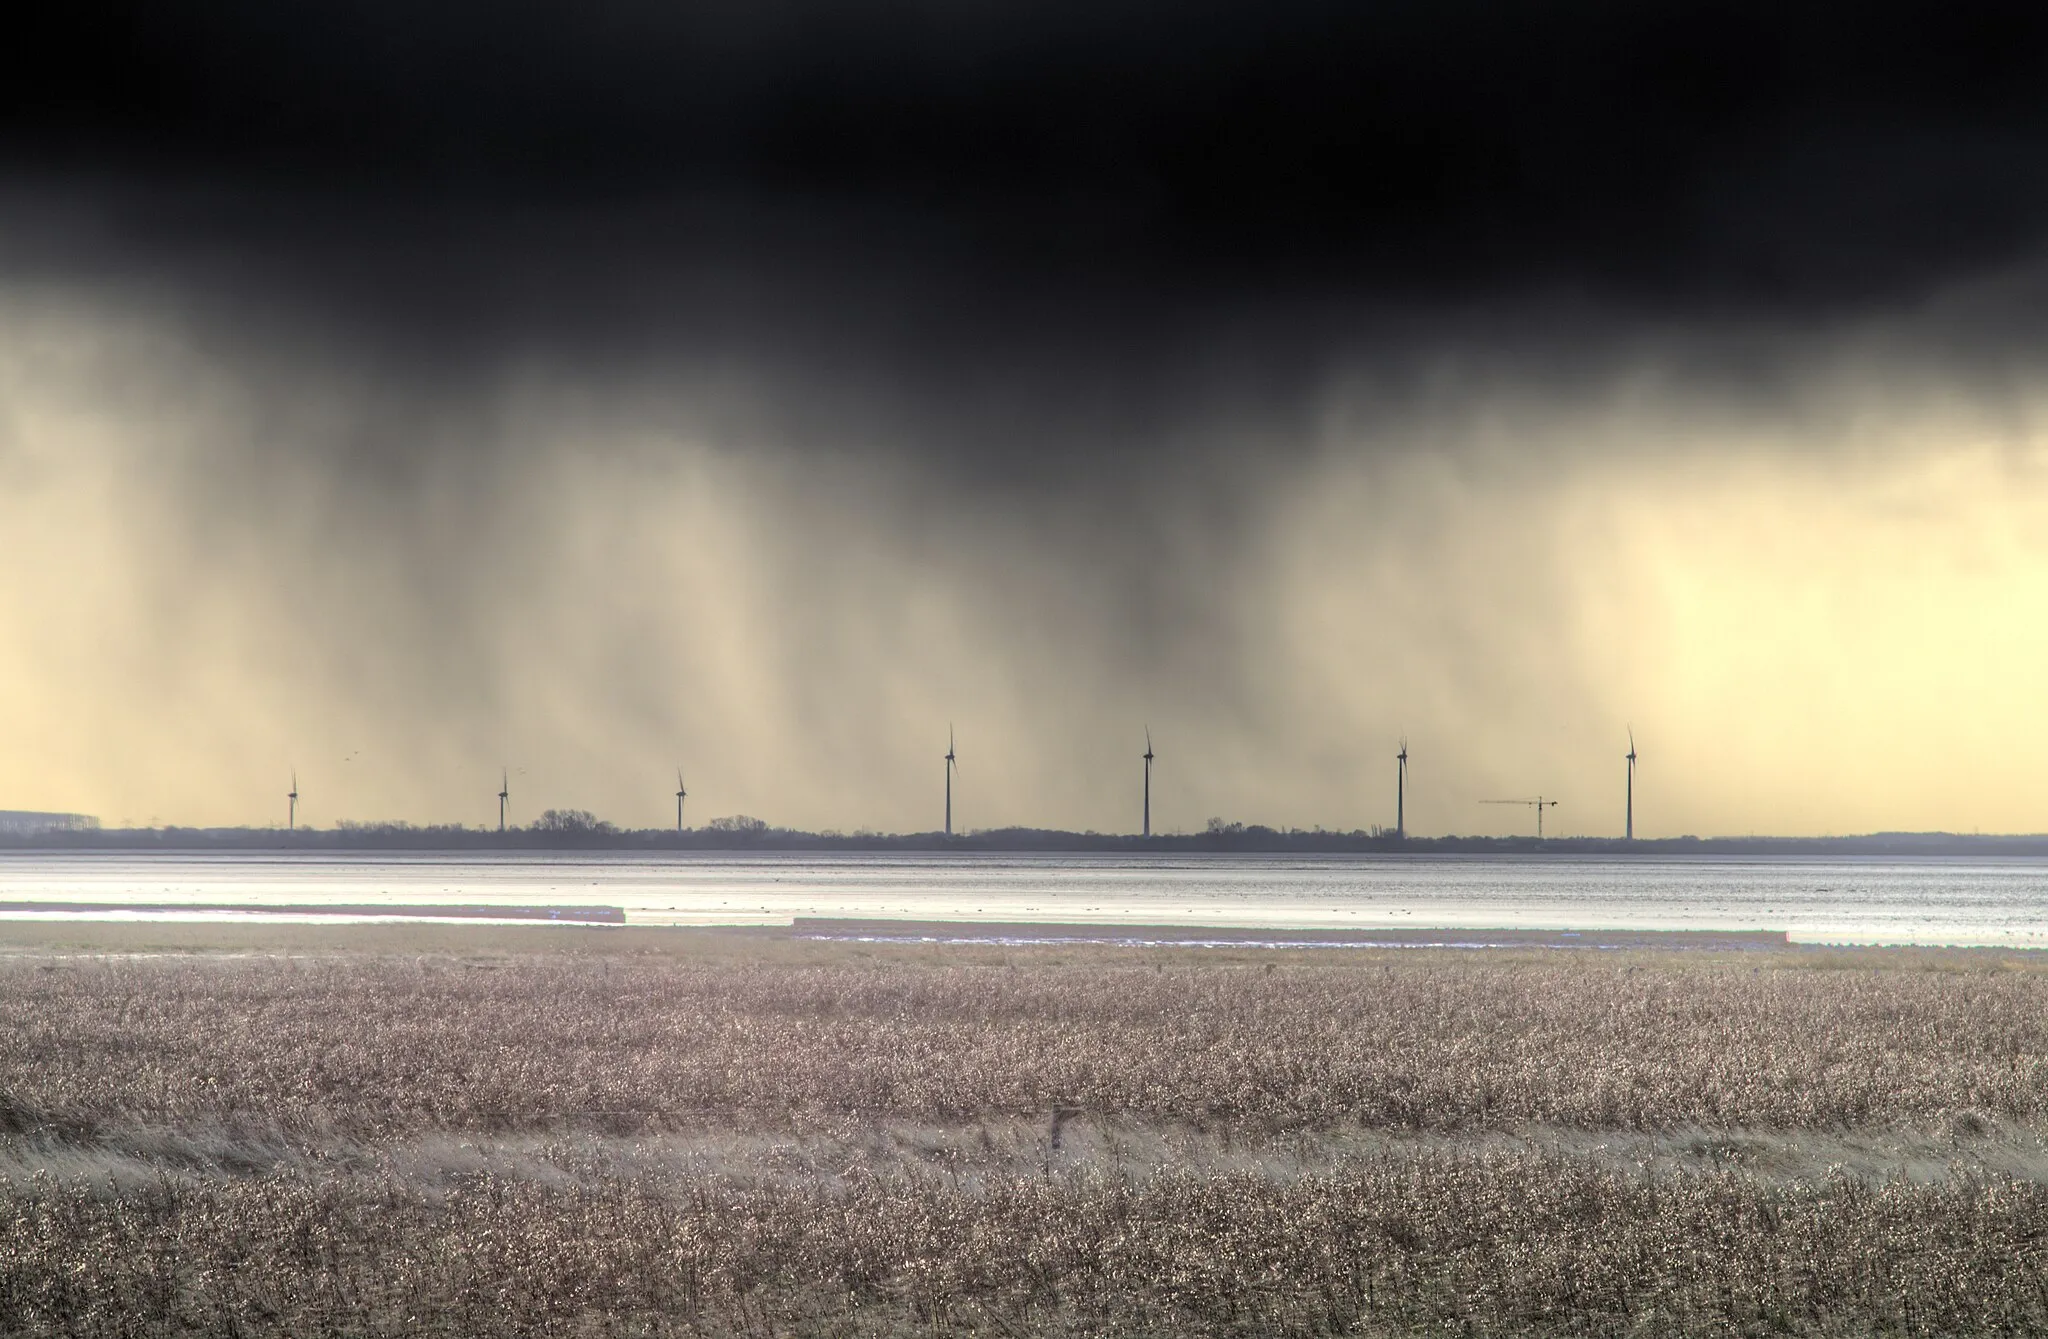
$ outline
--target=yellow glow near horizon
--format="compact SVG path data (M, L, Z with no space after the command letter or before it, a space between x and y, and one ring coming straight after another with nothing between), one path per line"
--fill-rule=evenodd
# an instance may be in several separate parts
M659 405L590 412L590 398L515 387L488 468L427 464L395 492L344 477L348 397L317 378L263 397L153 327L70 315L0 328L0 527L11 551L0 585L0 807L80 810L114 822L280 822L288 768L300 768L306 818L492 822L498 765L514 766L515 817L573 805L633 826L672 822L673 765L690 769L694 817L743 811L799 827L935 828L946 723L961 727L960 823L1133 829L1143 724L1160 740L1156 826L1195 830L1208 817L1347 829L1392 821L1392 749L1404 733L1415 750L1409 826L1418 833L1519 831L1527 815L1478 801L1539 792L1562 800L1548 831L1618 834L1627 725L1640 741L1639 834L2048 829L2048 461L2021 412L1987 426L1941 384L1841 390L1792 411L1717 417L1655 389L1596 405L1528 403L1332 430L1318 453L1197 479L1149 556L1177 607L1131 607L1086 507L929 496L902 462L752 455L699 435ZM1204 486L1244 501L1228 536L1199 521Z

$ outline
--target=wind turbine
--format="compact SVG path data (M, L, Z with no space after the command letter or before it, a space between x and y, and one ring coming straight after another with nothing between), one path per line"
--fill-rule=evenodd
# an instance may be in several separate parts
M295 768L293 768L291 776L291 787L288 793L288 832L295 831L295 818L296 804L299 794Z
M1632 726L1628 731L1630 748L1626 757L1627 769L1626 816L1625 839L1633 841L1633 781L1637 763L1637 755L1633 739Z
M506 829L507 804L509 797L509 770L501 770L501 789L497 797L500 803L500 819L499 830L502 835Z
M1143 836L1147 838L1151 835L1150 820L1150 784L1155 757L1148 727L1146 729L1146 751L1143 756L1144 772Z
M1537 838L1541 840L1543 836L1543 812L1546 807L1556 807L1559 802L1554 800L1546 800L1539 796L1533 799L1514 799L1484 800L1480 803L1534 806L1536 813Z
M1404 736L1400 742L1400 749L1397 755L1397 814L1396 835L1397 839L1405 839L1405 780L1408 767L1408 753L1406 740Z
M945 771L945 836L950 837L953 831L952 816L952 785L957 766L953 726L949 725L949 742L948 753L944 755Z
M683 823L684 801L687 794L681 767L677 768L678 791L674 794L677 801L677 831L679 835L684 831Z

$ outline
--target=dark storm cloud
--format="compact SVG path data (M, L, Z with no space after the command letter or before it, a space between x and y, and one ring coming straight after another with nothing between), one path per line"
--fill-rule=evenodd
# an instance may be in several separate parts
M661 807L676 739L738 798L810 821L914 823L933 756L876 780L873 757L952 718L1016 768L989 781L990 814L1108 822L1112 743L1150 722L1209 787L1189 822L1242 794L1295 795L1297 740L1351 766L1330 731L1465 738L1469 774L1511 784L1493 741L1625 708L1662 677L1612 655L1620 614L1669 603L1626 557L1662 508L1733 497L1730 546L1698 518L1669 552L1751 555L1750 535L1807 534L1773 492L1826 501L1884 450L2030 438L2048 218L2048 19L2021 8L1590 3L861 3L117 3L56 12L57 34L15 48L0 90L0 513L44 536L19 570L84 574L1 590L24 633L1 703L130 704L170 770L188 774L174 726L221 736L215 780L281 765L309 734L384 742L394 770L351 802L426 816L508 757L628 803L618 759L639 750ZM121 665L184 665L139 699Z
M1206 304L1286 290L1438 303L1548 288L1649 307L1880 302L2030 250L2048 219L2048 99L2040 90L2048 17L2033 6L1564 3L1195 4L1058 0L969 3L478 4L447 0L320 7L173 2L68 9L67 32L18 56L4 89L7 156L18 166L224 188L249 229L342 230L379 257L442 246L486 220L554 211L644 220L616 239L627 258L755 234L851 261L877 256L999 289L1056 281L1075 299L1107 287L1138 311L1101 299L1084 321L1173 324L1193 288ZM549 236L505 228L500 245L529 241L545 271ZM662 200L669 228L648 227L642 210ZM273 193L269 209L236 192Z
M510 365L687 395L696 427L725 442L924 455L981 481L1061 483L1079 460L1104 480L1199 437L1226 452L1304 438L1320 393L1340 375L1375 396L1411 397L1444 352L1559 389L1675 332L1780 330L1910 304L1942 286L2031 260L2048 225L2048 99L2036 78L2048 20L2032 8L1652 4L974 3L469 4L454 0L317 7L175 1L78 11L4 83L5 265L11 273L163 291L243 368L295 353L361 377L400 407L489 393ZM1775 344L1688 348L1697 375L1766 394Z

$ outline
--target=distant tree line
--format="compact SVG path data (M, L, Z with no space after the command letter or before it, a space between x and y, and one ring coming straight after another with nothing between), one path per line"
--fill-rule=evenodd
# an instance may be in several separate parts
M346 820L329 829L163 827L0 834L0 849L219 850L483 850L574 849L640 851L998 852L1167 854L1213 852L1256 854L1369 854L1544 856L1626 855L1652 858L1671 855L2048 857L2048 836L1982 836L1935 833L1884 833L1842 837L1685 837L1650 839L1506 836L1401 837L1380 827L1347 831L1286 828L1211 818L1200 832L1147 836L1014 827L955 834L806 831L776 826L747 814L718 817L696 828L623 829L582 809L549 809L532 824L505 829Z

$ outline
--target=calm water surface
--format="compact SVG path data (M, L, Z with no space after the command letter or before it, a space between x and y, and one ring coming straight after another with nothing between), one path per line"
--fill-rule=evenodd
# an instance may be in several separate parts
M773 924L801 916L1314 929L1426 928L1782 930L1801 942L1979 944L2048 947L2048 861L1653 860L1219 856L1148 859L1108 856L487 854L36 854L0 855L0 917L199 919L246 916L249 912L178 910L195 906L604 906L621 908L629 924ZM24 902L90 904L79 910L26 912Z

